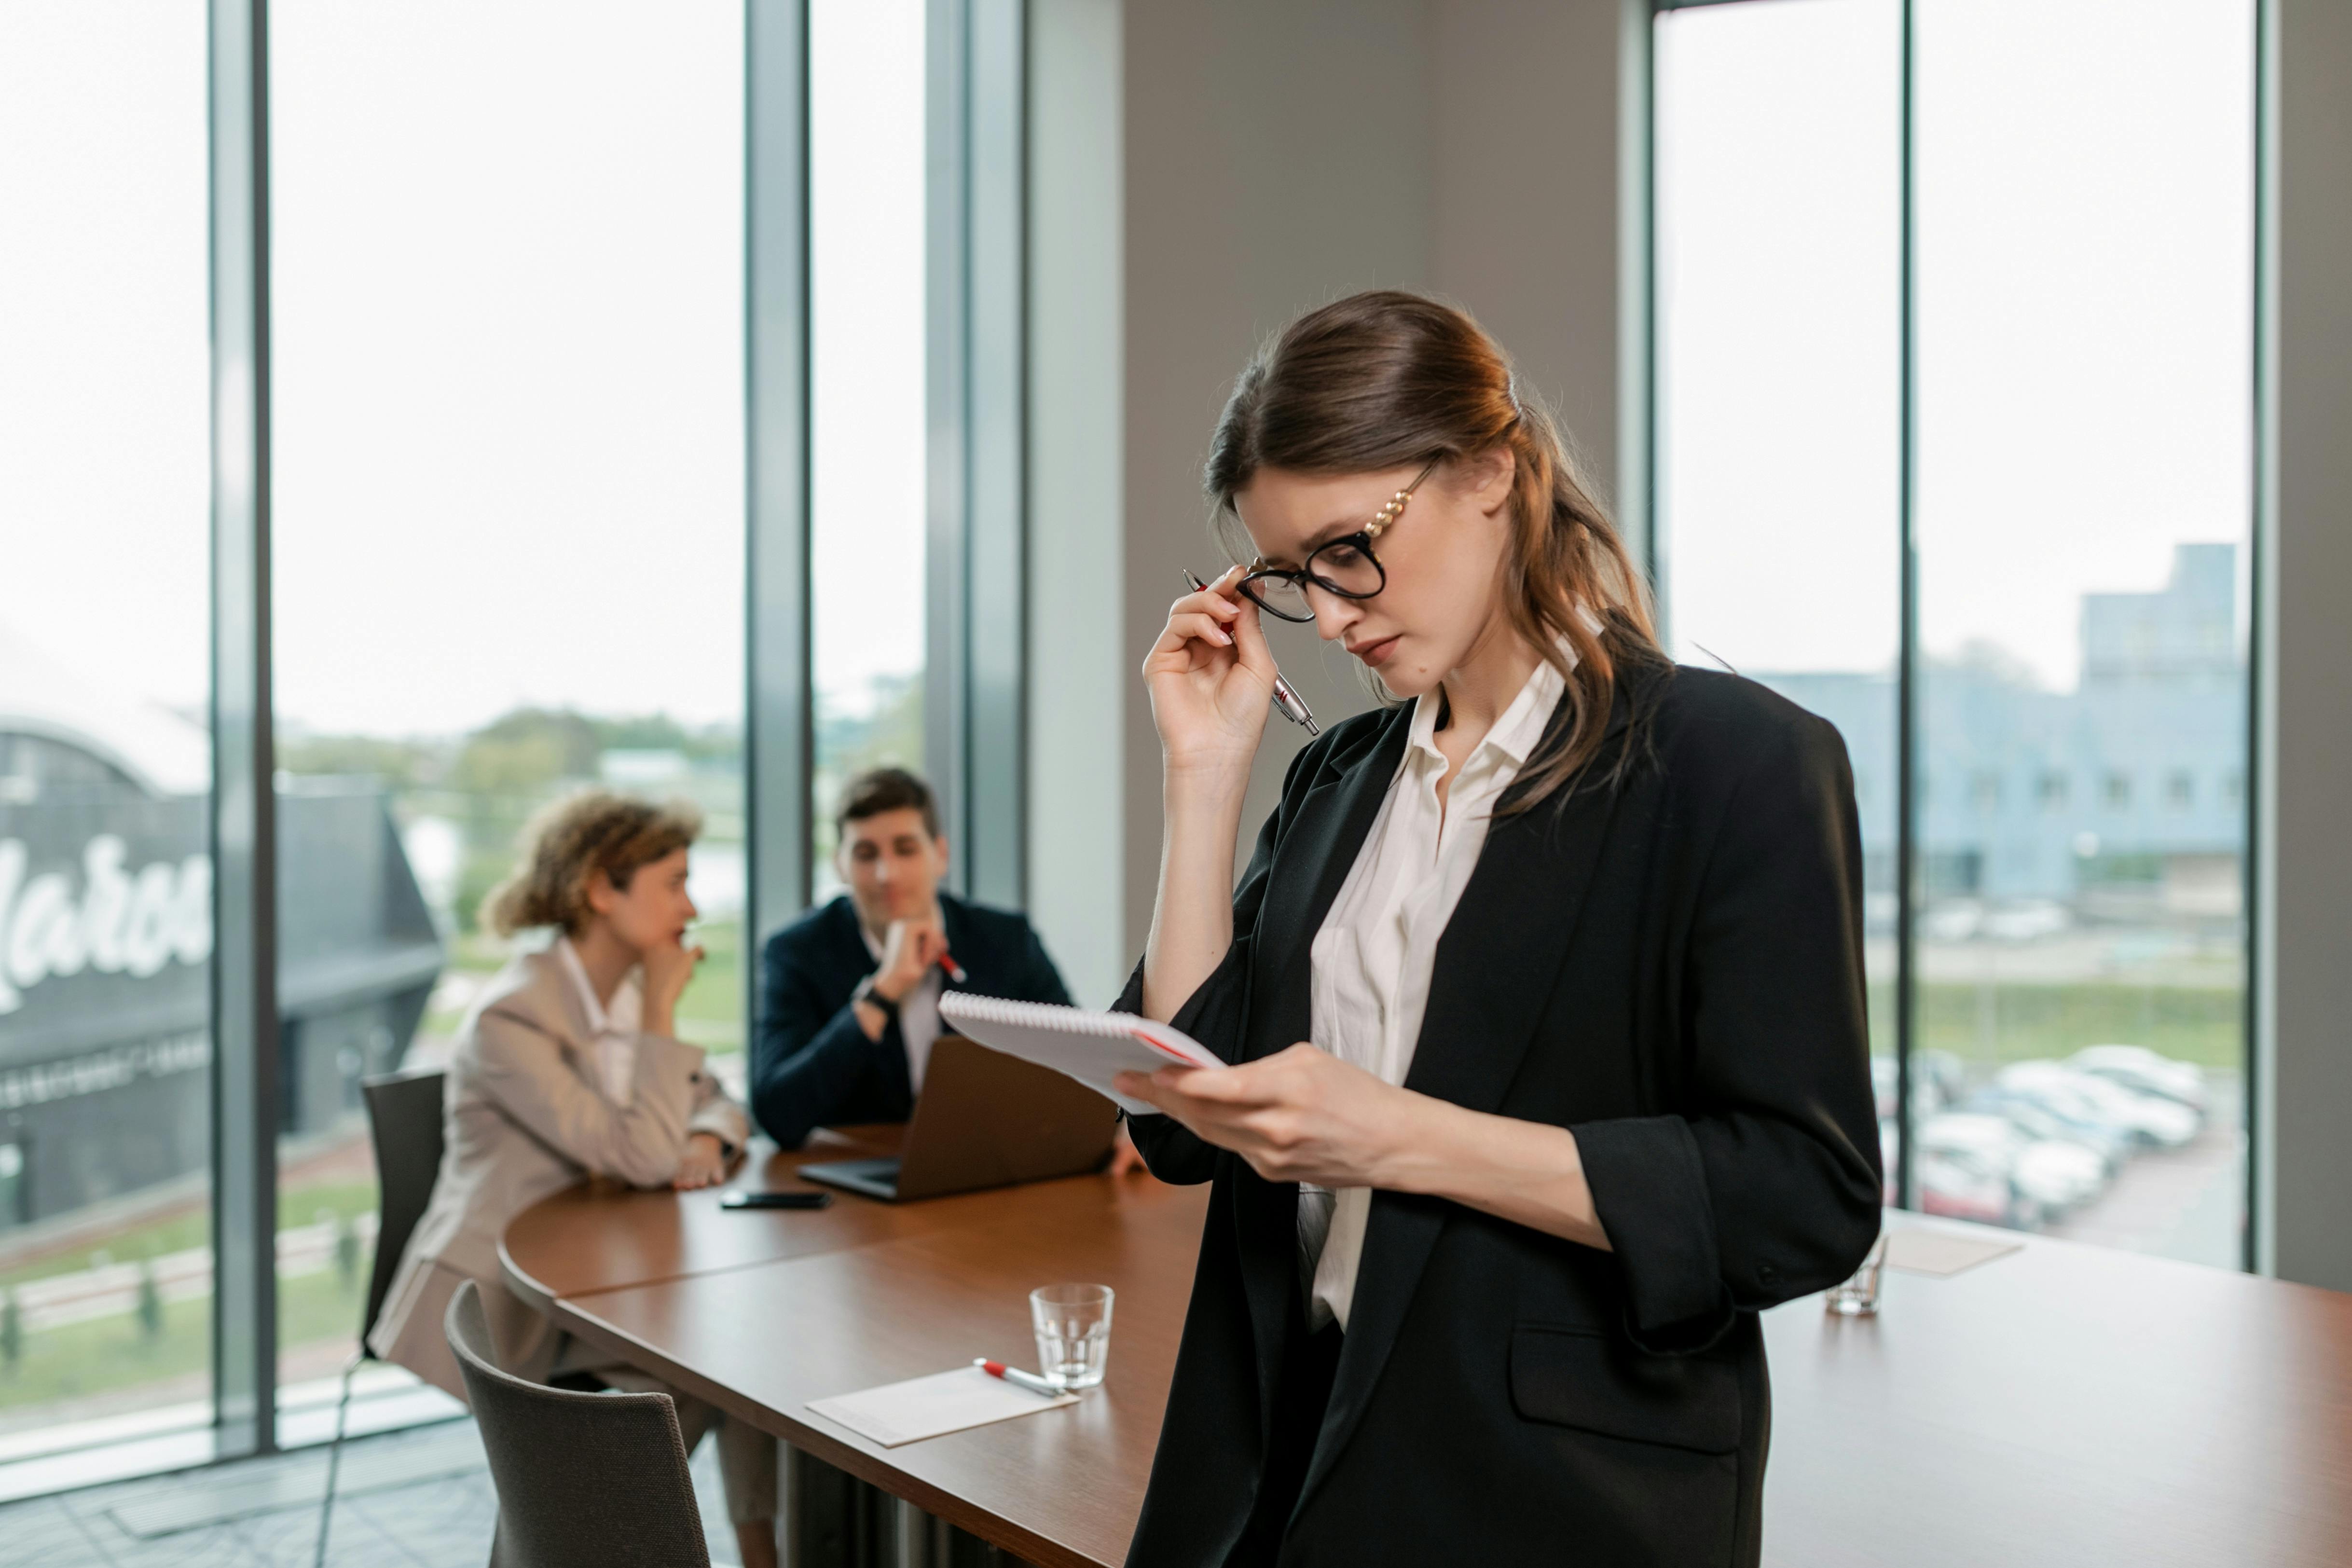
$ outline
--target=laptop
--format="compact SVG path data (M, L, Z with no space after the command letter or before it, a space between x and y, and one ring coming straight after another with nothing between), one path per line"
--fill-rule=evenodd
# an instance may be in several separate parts
M1109 1100L1066 1076L949 1034L936 1040L898 1156L804 1164L800 1177L887 1201L908 1201L1087 1173L1100 1166L1111 1147L1118 1113Z

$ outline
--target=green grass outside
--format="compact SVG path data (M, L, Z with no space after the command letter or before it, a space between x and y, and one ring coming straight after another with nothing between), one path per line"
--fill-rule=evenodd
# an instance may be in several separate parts
M200 1208L142 1225L95 1240L86 1247L0 1271L0 1289L91 1268L93 1252L103 1250L113 1263L133 1262L203 1247L210 1242L210 1216L206 1208ZM375 1209L376 1187L373 1181L310 1184L280 1190L278 1224L282 1230L315 1224L323 1209L340 1218L352 1218Z
M2234 987L2197 988L2100 982L2063 984L1937 982L1920 986L1918 1048L1948 1050L1962 1060L1993 1067L2024 1059L2063 1058L2090 1044L2137 1044L2211 1069L2235 1070L2243 1061L2243 992ZM1871 1031L1879 1051L1891 1053L1895 1034L1892 983L1871 987Z
M13 1365L0 1361L0 1412L120 1391L206 1372L211 1355L211 1297L163 1303L160 1333L145 1333L135 1312L24 1333L20 1355ZM279 1281L279 1341L288 1352L323 1342L347 1345L354 1342L373 1258L363 1247L348 1281L331 1268Z

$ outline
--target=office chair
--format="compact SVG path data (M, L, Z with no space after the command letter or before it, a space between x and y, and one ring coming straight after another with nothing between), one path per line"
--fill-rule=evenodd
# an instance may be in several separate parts
M445 1073L437 1068L383 1075L362 1080L379 1183L379 1224L369 1291L362 1320L358 1347L344 1367L314 1562L316 1568L323 1568L352 1379L360 1365L373 1357L366 1345L409 1239L428 1205L444 1151L443 1100Z
M710 1568L706 1540L672 1397L663 1393L583 1393L536 1384L500 1371L476 1281L461 1283L447 1307L445 1328L469 1395L500 1506L491 1560L499 1568L592 1568L597 1564Z

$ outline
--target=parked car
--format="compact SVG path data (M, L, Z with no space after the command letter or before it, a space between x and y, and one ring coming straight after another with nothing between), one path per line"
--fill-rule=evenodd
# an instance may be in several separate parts
M2131 1128L2101 1119L2093 1119L2058 1110L2045 1101L2011 1089L1990 1086L1965 1099L1960 1107L1963 1110L2002 1117L2031 1137L2071 1141L2095 1152L2099 1157L2109 1178L2138 1146L2138 1137Z
M2054 1215L2073 1210L2102 1190L2107 1178L2106 1163L2092 1150L2068 1141L2031 1137L2003 1117L1949 1110L1928 1119L1916 1131L1921 1155L1971 1159L1984 1168L2004 1173L2017 1194L2042 1215Z
M1967 1087L1967 1070L1959 1057L1949 1050L1938 1047L1925 1047L1915 1051L1913 1058L1914 1081L1923 1079L1933 1087L1937 1109L1949 1105L1965 1094Z
M2203 1117L2210 1106L2204 1072L2194 1065L2168 1058L2147 1047L2116 1043L2087 1047L2068 1058L2065 1064L2078 1071L2110 1079L2131 1090L2174 1100Z
M2196 1137L2201 1119L2187 1107L2163 1097L2136 1093L2109 1079L2080 1071L2055 1061L2028 1061L2004 1068L1996 1079L1999 1086L2038 1100L2064 1113L2105 1120L2130 1129L2145 1142L2166 1148L2179 1147Z
M1934 1153L1923 1149L1914 1165L1918 1204L1922 1213L2018 1229L2038 1228L2042 1220L2039 1212L2016 1192L2007 1175L1973 1155Z
M1945 1107L1951 1097L1944 1083L1915 1057L1912 1077L1912 1120L1915 1126ZM1895 1057L1873 1057L1871 1066L1876 1113L1883 1121L1894 1119L1898 1097L1898 1069Z

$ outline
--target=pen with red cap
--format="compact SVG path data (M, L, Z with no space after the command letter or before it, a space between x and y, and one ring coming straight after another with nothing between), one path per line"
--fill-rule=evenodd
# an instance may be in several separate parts
M973 1364L991 1375L1047 1396L1057 1397L1068 1391L1040 1376L984 1357L974 1358Z

